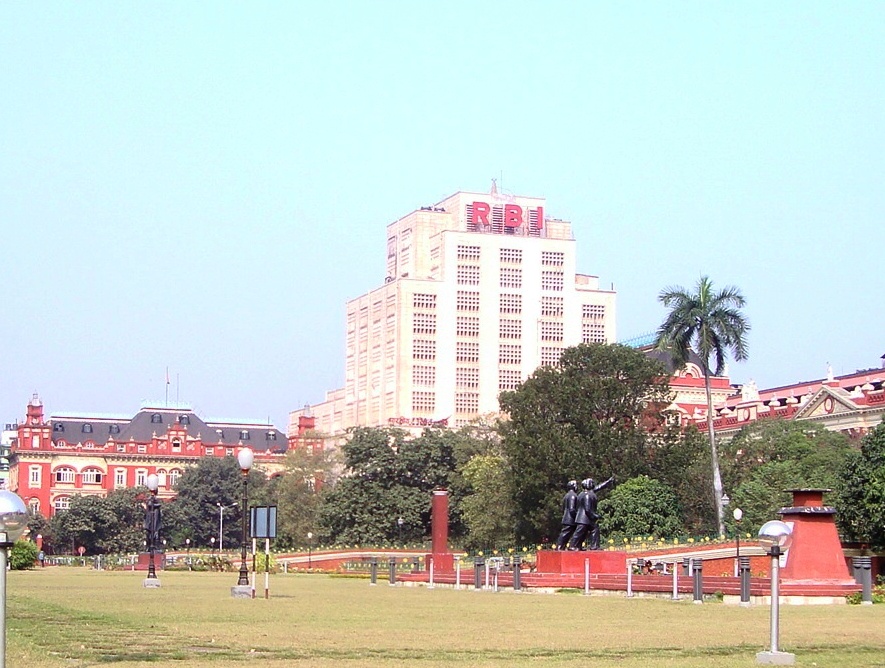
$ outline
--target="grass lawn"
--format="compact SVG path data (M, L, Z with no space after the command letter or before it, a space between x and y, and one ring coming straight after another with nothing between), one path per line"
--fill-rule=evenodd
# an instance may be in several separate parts
M233 599L229 593L237 578L235 573L162 572L160 589L143 589L144 573L108 572L56 567L7 574L7 666L14 668L204 666L211 668L250 666L257 668L356 666L416 666L430 668L449 666L540 666L556 668L590 662L594 668L754 666L756 652L769 649L769 607L744 608L710 601L701 605L650 598L570 594L497 593L390 586L384 581L373 587L367 580L300 574L271 576L269 600L263 598L263 574L257 600ZM885 606L781 606L780 649L796 653L796 666L885 667Z

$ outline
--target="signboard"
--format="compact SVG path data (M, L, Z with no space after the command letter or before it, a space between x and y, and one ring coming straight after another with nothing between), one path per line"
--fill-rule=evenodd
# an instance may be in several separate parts
M499 222L506 228L517 228L529 224L529 210L524 210L522 206L512 203L506 203L502 205L495 205L493 214L493 207L488 202L474 201L468 208L468 220L471 225L492 227L494 223ZM544 218L543 207L538 206L536 210L537 229L543 228ZM499 216L499 220L493 219Z
M268 539L276 537L277 506L269 506L265 507L253 506L250 510L250 518L251 538L256 539Z

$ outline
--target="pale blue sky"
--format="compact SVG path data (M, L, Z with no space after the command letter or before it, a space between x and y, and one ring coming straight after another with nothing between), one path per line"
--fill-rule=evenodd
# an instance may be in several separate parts
M618 290L618 338L654 331L665 313L655 298L663 286L693 285L701 274L743 289L751 322L750 362L731 365L732 380L767 387L824 376L829 361L837 374L880 365L885 348L883 249L885 245L885 4L878 2L611 2L317 2L110 2L4 3L0 6L0 205L3 323L0 329L0 422L21 419L30 393L39 391L49 411L135 412L143 399L164 397L166 367L173 378L169 398L190 402L203 416L268 418L284 429L288 412L343 384L344 302L383 283L386 223L459 190L486 190L495 176L507 192L547 198L547 215L573 220L579 268Z

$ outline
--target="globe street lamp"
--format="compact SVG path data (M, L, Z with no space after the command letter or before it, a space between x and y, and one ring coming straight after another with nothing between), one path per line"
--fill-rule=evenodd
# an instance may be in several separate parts
M248 475L253 463L254 457L253 451L249 448L243 448L238 452L237 459L242 475L243 484L242 501L242 531L241 554L241 564L239 573L238 586L249 586L248 570L246 558L247 551L248 529Z
M0 668L6 668L6 575L8 560L8 550L23 533L27 526L28 512L26 505L18 495L10 491L0 489Z
M757 663L775 665L792 665L795 661L795 654L779 651L778 645L779 625L779 558L790 546L792 539L792 530L790 526L780 520L773 520L766 523L760 528L758 536L759 541L771 557L771 612L770 635L771 646L770 651L756 653Z
M150 493L145 505L145 513L144 528L146 532L146 543L149 554L148 574L142 585L146 587L155 587L160 585L156 574L154 556L159 538L159 532L161 524L161 516L160 503L157 497L157 492L160 480L156 474L152 474L147 477L146 485Z
M404 522L403 518L399 517L397 520L398 532L398 540L400 544L401 546L402 544L402 529Z
M189 537L185 539L186 545L186 551L187 555L186 559L188 568L188 570L191 570L190 547L190 545L191 541Z
M307 534L309 554L308 569L310 570L312 566L312 543L313 533L309 531Z
M214 536L213 535L210 539L211 545L211 552L214 553L214 549L215 541L216 540Z
M740 508L735 508L732 513L736 526L736 560L737 566L736 573L739 573L740 563L740 523L742 518L743 512Z

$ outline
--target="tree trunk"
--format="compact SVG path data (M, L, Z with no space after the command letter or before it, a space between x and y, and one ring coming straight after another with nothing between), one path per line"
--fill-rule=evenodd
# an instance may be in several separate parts
M719 535L721 536L725 534L724 513L722 502L723 491L719 463L718 452L715 439L715 435L713 421L714 416L713 411L709 369L704 365L704 369L705 388L708 408L707 419L708 434L710 443L713 474L713 488Z

